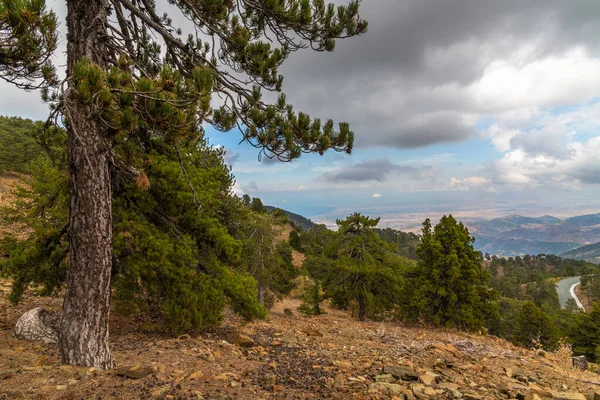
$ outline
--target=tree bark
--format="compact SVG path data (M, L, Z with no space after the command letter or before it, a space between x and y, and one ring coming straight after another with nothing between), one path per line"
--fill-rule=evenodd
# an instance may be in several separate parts
M67 139L70 185L70 205L69 228L70 256L67 285L59 331L59 345L63 363L84 366L92 366L104 369L113 367L113 360L108 345L109 323L110 284L112 261L112 219L111 186L109 166L110 155L103 125L94 117L92 106L78 103L73 92L69 90L67 112ZM67 61L67 76L72 76L75 64L84 56L103 68L107 67L106 25L108 6L105 0L68 0L67 26L68 30Z
M364 321L366 318L366 308L365 299L363 293L359 293L357 297L358 309L358 317L360 321Z

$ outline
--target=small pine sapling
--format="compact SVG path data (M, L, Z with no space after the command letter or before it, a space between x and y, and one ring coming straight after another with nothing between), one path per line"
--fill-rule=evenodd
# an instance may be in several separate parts
M303 315L308 316L312 316L321 315L327 313L319 306L324 299L324 294L321 285L320 281L316 280L312 285L307 286L306 290L304 294L302 302L298 309Z

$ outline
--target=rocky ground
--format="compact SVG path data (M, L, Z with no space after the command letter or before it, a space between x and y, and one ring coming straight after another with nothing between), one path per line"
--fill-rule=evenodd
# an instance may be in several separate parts
M14 306L7 301L11 283L0 278L0 399L450 399L600 399L600 376L593 372L572 369L570 352L567 347L556 353L521 349L499 338L461 333L456 331L405 326L396 323L358 322L347 313L327 308L328 314L310 318L302 317L296 310L298 300L287 299L274 305L268 320L245 324L228 314L221 328L200 334L185 335L175 338L149 333L151 325L147 321L122 319L114 314L111 319L111 346L118 368L109 371L61 365L57 346L17 340L11 337L15 322L24 312L38 306L59 311L61 304L60 298L41 297L28 293L20 305ZM11 201L10 190L18 181L17 177L0 176L0 206ZM9 231L20 234L21 227L0 227L0 235ZM301 265L303 255L294 252L294 264ZM281 239L286 240L290 228L281 228Z
M521 349L499 338L461 333L457 331L404 326L394 323L358 322L345 312L328 309L328 314L310 318L300 316L296 310L297 300L287 299L276 304L268 320L244 324L230 315L220 329L198 335L184 335L174 338L145 333L144 322L112 317L111 346L119 368L108 371L60 365L56 346L16 340L11 337L13 325L22 312L35 306L44 306L50 309L60 309L60 300L28 295L19 306L9 305L6 298L9 288L8 281L0 281L0 389L0 399L324 399L457 399L600 399L600 376L593 372L572 369L568 348L556 353Z

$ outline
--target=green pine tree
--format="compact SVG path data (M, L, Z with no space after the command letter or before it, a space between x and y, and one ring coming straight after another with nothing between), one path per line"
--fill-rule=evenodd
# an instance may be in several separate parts
M202 126L207 123L225 132L240 126L243 139L259 149L260 154L288 162L307 152L323 153L329 149L351 152L354 136L345 122L335 129L332 121L322 122L292 108L281 93L274 103L264 100L262 91L281 91L284 80L278 70L292 52L308 47L321 51L333 51L337 39L358 35L366 31L368 25L358 16L359 1L352 1L346 6L299 0L266 2L218 0L207 2L174 1L165 16L158 13L155 1L97 0L67 0L67 64L64 91L43 91L44 98L52 103L51 122L63 119L67 132L67 152L69 156L69 271L59 329L62 362L69 364L110 368L114 363L108 346L111 275L113 260L113 187L121 185L135 191L131 183L135 181L139 190L167 187L149 180L151 167L165 161L157 179L165 179L161 174L178 165L176 200L192 200L172 206L185 215L159 213L152 216L162 221L162 228L174 229L173 218L182 223L200 227L194 235L180 234L181 243L212 242L218 253L228 253L232 243L220 228L212 229L213 217L193 215L184 207L201 210L203 190L211 181L192 181L187 170L195 155L194 147L203 136ZM56 16L45 11L43 0L1 0L0 5L0 76L22 87L51 86L57 82L52 67L47 61L55 48ZM168 13L176 13L194 24L188 35L175 25ZM156 199L147 199L133 191L133 200L152 205ZM218 96L224 100L218 106L211 105L211 100Z
M573 347L574 354L579 355L586 355L587 358L593 362L600 360L600 352L598 351L600 348L600 302L593 303L593 308L591 312L584 313L582 312L575 315L575 323L571 330L569 337Z
M532 302L527 301L523 304L515 317L514 326L513 341L518 344L528 347L533 347L540 345L547 349L551 350L555 348L559 339L559 334L551 318L542 310Z
M332 260L323 264L315 263L311 264L317 268L311 272L314 278L324 277L323 283L327 296L331 298L334 305L346 309L352 301L356 301L358 308L358 316L361 321L368 317L375 318L383 312L392 308L399 301L398 290L401 283L400 279L403 263L399 257L392 253L392 247L380 239L373 228L378 224L380 218L372 219L359 213L355 213L344 220L337 220L338 230L333 241L335 252Z
M404 293L408 301L403 308L403 316L414 320L422 319L426 322L446 326L454 326L458 328L472 331L483 329L484 321L497 312L494 293L488 286L488 274L482 267L480 256L473 246L474 238L470 236L468 229L463 224L458 222L450 215L442 217L439 223L433 228L428 218L423 224L422 239L416 251L419 261L417 265L408 275L409 279L405 286Z
M302 302L298 309L303 315L308 316L315 316L325 314L325 312L320 306L320 305L324 299L324 295L320 281L316 280L312 284L307 286L304 294L303 295Z

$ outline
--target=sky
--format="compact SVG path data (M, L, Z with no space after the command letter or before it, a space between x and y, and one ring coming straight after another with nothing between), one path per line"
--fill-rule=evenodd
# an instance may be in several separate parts
M436 218L450 212L465 218L489 218L510 214L567 216L600 211L600 6L600 2L585 0L362 0L360 13L370 23L366 35L337 42L333 53L295 52L281 70L285 78L283 88L290 104L314 117L349 122L355 134L355 147L352 155L330 152L323 156L307 155L289 164L258 159L257 149L240 142L240 132L219 133L209 126L205 127L211 144L227 148L226 160L236 177L235 193L261 197L264 203L293 211L329 225L355 210L382 219L381 225L403 228L415 226L426 217ZM47 113L37 93L25 93L0 82L0 114L42 119ZM63 2L50 2L60 16L65 15ZM64 64L64 54L56 58Z

